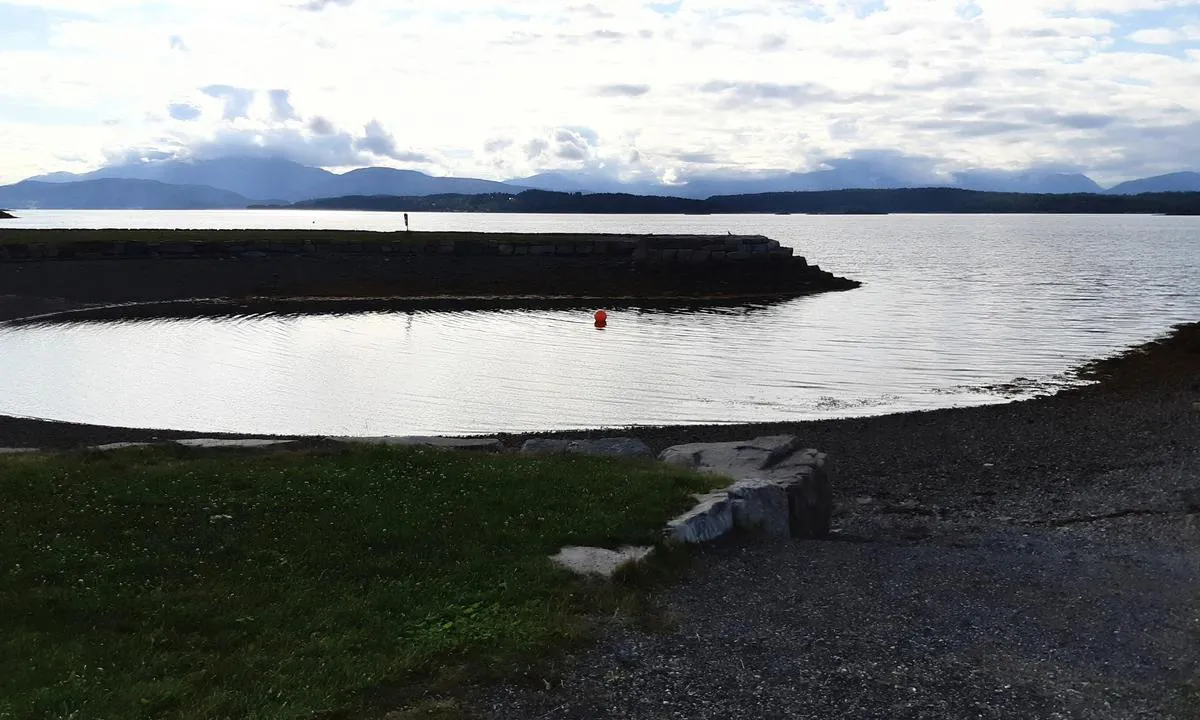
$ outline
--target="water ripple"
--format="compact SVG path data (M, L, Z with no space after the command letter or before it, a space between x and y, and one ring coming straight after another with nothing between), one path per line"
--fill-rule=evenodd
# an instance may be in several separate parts
M510 431L668 423L710 423L831 417L990 402L1059 388L1069 367L1156 336L1176 322L1199 320L1200 222L1154 217L892 216L882 218L738 216L738 231L764 233L811 255L827 268L868 281L860 290L809 297L781 304L685 309L609 309L609 327L596 330L589 310L420 311L311 316L246 314L217 318L0 327L0 412L104 424L250 432L365 434ZM732 218L537 218L546 230L638 231L722 232ZM428 217L427 222L478 223L503 231L520 217Z

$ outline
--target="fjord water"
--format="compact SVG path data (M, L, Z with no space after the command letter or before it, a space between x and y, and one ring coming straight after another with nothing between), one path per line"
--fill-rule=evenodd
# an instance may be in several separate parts
M1162 335L1175 323L1200 320L1200 218L1139 216L591 216L413 214L414 229L431 230L766 234L835 273L863 281L863 288L768 305L672 311L609 308L608 328L597 331L586 310L379 313L293 317L267 316L111 323L76 323L0 328L0 413L112 425L262 433L359 435L520 431L640 424L742 422L846 416L1002 401L1009 398L986 387L1020 380L1023 389L1055 381L1077 364ZM10 227L165 227L402 229L402 217L384 213L277 211L130 212L123 211L26 211Z

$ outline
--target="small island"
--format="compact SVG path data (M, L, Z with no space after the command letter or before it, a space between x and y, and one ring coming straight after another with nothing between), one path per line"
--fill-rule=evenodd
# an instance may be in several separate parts
M4 210L0 208L0 219L15 219L15 216Z

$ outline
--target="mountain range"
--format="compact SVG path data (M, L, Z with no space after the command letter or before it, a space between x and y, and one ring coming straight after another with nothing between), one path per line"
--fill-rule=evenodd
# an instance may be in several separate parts
M391 196L420 197L445 194L517 193L530 189L558 192L613 193L704 199L715 196L851 189L887 189L938 186L981 191L1053 194L1083 193L1128 194L1200 191L1200 172L1181 172L1124 182L1106 190L1083 174L978 170L955 173L946 183L915 182L861 160L838 162L833 168L811 172L699 176L679 184L634 181L622 182L600 174L583 171L549 172L502 182L468 178L431 176L417 171L378 167L363 168L339 174L282 159L255 157L230 157L207 160L167 160L110 166L86 174L52 173L0 188L0 208L238 208L253 204L281 205L321 198L353 196Z

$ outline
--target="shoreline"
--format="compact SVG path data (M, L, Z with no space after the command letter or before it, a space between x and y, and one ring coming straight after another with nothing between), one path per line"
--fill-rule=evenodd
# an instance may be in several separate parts
M832 438L862 434L871 436L902 432L907 429L976 424L992 425L1008 423L1024 417L1054 417L1059 424L1058 435L1072 423L1071 413L1116 405L1135 399L1159 398L1164 403L1173 395L1192 397L1200 417L1200 322L1177 325L1158 339L1083 364L1073 372L1089 384L1059 390L1052 394L980 405L830 419L703 425L620 426L573 430L520 433L495 432L487 435L500 438L505 447L513 450L530 437L587 438L616 435L636 435L657 451L669 446L691 442L714 442L777 434L796 434L808 443L836 457L842 453L831 452L842 444ZM130 428L0 415L0 447L32 447L48 449L68 449L113 442L162 440L205 437L245 438L252 437L284 437L311 440L318 436L271 435L148 428ZM87 313L98 309L78 308L65 311ZM4 320L4 304L0 301L0 320Z

